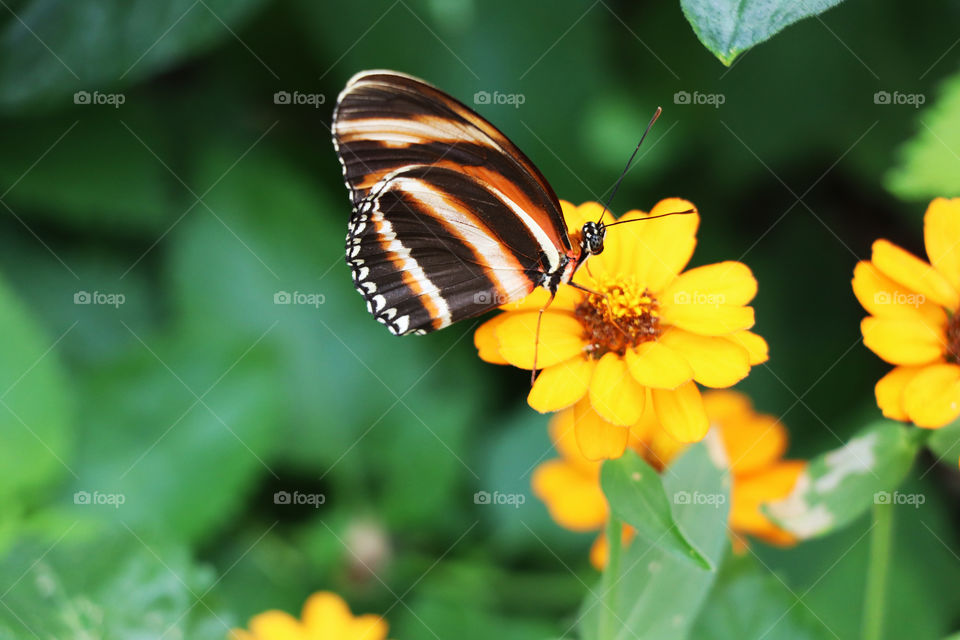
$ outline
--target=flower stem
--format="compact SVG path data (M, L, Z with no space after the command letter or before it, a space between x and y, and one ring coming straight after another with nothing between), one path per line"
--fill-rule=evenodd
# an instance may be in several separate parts
M622 523L611 512L606 527L607 553L607 561L602 580L602 595L605 605L600 618L600 632L599 636L601 640L610 640L615 636L616 624L616 611L617 589L619 578L620 566Z
M870 550L862 628L862 640L881 640L883 633L884 604L893 531L893 505L890 503L874 504L873 511L873 526L870 536Z

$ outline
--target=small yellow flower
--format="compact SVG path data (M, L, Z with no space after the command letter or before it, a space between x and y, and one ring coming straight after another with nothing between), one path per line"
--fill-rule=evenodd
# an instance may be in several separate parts
M776 527L761 511L761 504L787 497L806 465L804 461L783 460L787 444L787 432L783 425L772 416L756 413L748 397L736 391L709 391L702 398L710 424L716 426L726 450L733 479L729 525L733 535L735 547L742 548L747 535L781 546L793 544L795 540L790 534ZM542 463L535 469L532 480L533 491L546 505L553 519L563 527L574 531L587 532L602 529L608 517L608 508L599 480L601 463L584 457L575 441L576 422L580 420L603 420L585 404L580 410L576 407L558 413L550 422L551 437L561 457ZM629 445L652 466L661 470L686 447L672 438L659 424L655 412L648 409L640 421L630 428ZM602 534L591 549L591 562L599 568L605 564L606 542ZM624 541L632 535L632 530L625 529Z
M734 260L683 271L693 254L700 215L696 212L616 227L608 232L604 253L590 258L576 274L574 282L596 293L589 294L564 284L542 318L536 364L541 371L527 399L531 407L542 412L556 411L576 405L582 413L587 406L603 420L577 421L577 441L587 459L615 458L621 455L628 441L627 427L638 421L649 404L665 430L680 442L700 441L709 427L697 383L712 388L727 388L747 376L752 366L767 360L767 345L761 337L749 331L755 322L751 303L758 286L749 268ZM506 311L483 324L474 336L482 360L529 369L533 368L538 310L546 303L548 293L540 288L522 301L502 308ZM599 219L603 207L592 201L578 207L562 201L563 212L574 238L586 221ZM650 212L632 211L619 218L620 222L695 209L689 201L674 198L660 201Z
M960 199L937 198L931 202L925 214L924 233L928 263L884 239L873 243L871 260L858 262L854 271L853 290L858 300L871 315L862 320L861 329L865 345L885 361L897 366L877 382L875 392L878 405L886 417L911 422L922 428L939 428L960 417L960 313L960 216Z
M370 614L353 616L348 606L339 595L329 592L318 592L309 597L304 605L301 620L281 611L273 610L257 615L250 620L249 630L236 629L230 632L230 640L385 640L388 629L387 623L381 617Z

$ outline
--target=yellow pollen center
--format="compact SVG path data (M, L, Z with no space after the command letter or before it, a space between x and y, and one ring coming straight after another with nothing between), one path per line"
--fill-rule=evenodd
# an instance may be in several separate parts
M632 276L601 281L596 293L588 294L575 308L575 315L583 326L585 338L588 342L587 351L593 358L598 359L608 352L624 355L626 349L657 338L661 334L658 301L645 287L641 287Z

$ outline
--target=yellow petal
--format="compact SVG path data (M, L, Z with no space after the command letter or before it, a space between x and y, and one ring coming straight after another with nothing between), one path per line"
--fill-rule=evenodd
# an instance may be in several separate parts
M532 489L535 495L544 502L553 519L562 527L575 531L590 531L602 527L606 520L608 511L607 503L600 486L599 477L585 474L576 467L561 459L555 459L544 462L537 466L532 475Z
M926 299L951 309L956 309L960 303L957 291L938 271L922 260L888 241L880 239L874 242L872 249L872 263L885 275L909 290L922 295Z
M866 317L860 322L865 345L881 358L892 364L903 365L914 365L925 364L939 360L943 351L942 334L922 321L871 317Z
M256 637L283 640L301 640L304 636L304 628L299 621L288 613L276 610L270 610L255 616L250 620L249 629Z
M538 345L536 335L538 312L512 312L496 329L496 335L500 344L500 355L511 364L520 368L533 369L535 356L537 368L545 368L570 359L580 354L586 343L583 337L583 328L573 315L565 312L545 312L542 317Z
M769 348L767 343L764 338L750 331L739 331L724 337L724 339L730 340L742 347L748 352L750 365L753 366L767 362L769 358Z
M548 429L555 448L565 461L579 468L582 473L599 478L600 463L594 460L587 459L583 454L577 441L575 424L576 420L574 408L572 407L557 413L549 422Z
M709 422L706 415L699 390L694 382L688 382L673 390L652 389L652 399L657 416L665 430L673 437L680 442L687 443L700 441L709 429Z
M671 216L623 225L611 229L606 236L619 260L619 266L624 272L633 274L652 291L660 291L682 271L692 256L696 243L696 234L699 223L699 216L693 204L686 200L675 198L660 200L647 215L637 211L628 212L618 220L628 220L650 218L663 214L693 210L692 214Z
M303 624L309 630L311 634L320 637L332 637L341 636L353 617L345 601L337 594L330 592L319 592L310 596L304 605L302 614Z
M546 368L539 374L528 396L528 402L531 407L542 413L553 412L573 405L585 395L589 387L596 361L589 357L577 356L568 360Z
M910 420L919 427L930 428L938 428L950 423L960 415L960 366L953 364L937 364L922 368L905 386L903 395L905 408Z
M702 336L674 329L666 331L658 342L680 354L687 362L693 371L695 380L705 386L715 388L725 388L735 384L746 377L750 370L750 359L747 351L732 341L721 337Z
M755 323L753 307L703 303L697 299L687 303L681 298L676 301L672 299L662 299L661 314L661 322L673 326L703 335L723 336L751 328Z
M878 406L885 417L896 420L908 421L909 417L904 406L904 397L903 393L906 386L923 367L919 366L897 366L879 380L875 387L875 394Z
M701 301L707 304L745 305L753 299L757 292L757 282L749 268L741 262L728 261L694 268L681 274L668 285L661 294L662 298L682 303Z
M388 624L379 616L371 614L366 614L354 618L347 626L347 631L343 638L347 640L385 640L388 633Z
M597 362L590 385L590 401L595 411L605 420L619 426L627 427L639 420L643 411L646 394L646 390L632 377L624 360L617 354L611 352L606 354Z
M495 364L510 364L500 354L500 349L499 342L496 336L497 327L507 318L507 314L498 314L478 327L474 334L474 344L478 351L479 357L484 361Z
M853 291L861 305L873 316L906 319L924 319L936 327L946 322L946 314L941 306L926 300L924 296L908 289L885 276L869 261L861 261L856 265L852 282Z
M926 212L924 222L924 232L926 251L932 265L952 286L955 290L960 291L960 198L947 199L937 198L931 202Z
M658 341L651 341L642 343L634 349L627 349L625 353L625 360L632 376L637 382L646 387L671 389L676 388L693 378L693 370L684 358L668 346L662 344Z
M629 433L628 428L611 424L605 420L593 410L588 397L574 405L575 429L576 440L584 457L590 460L615 459L621 456L626 447Z

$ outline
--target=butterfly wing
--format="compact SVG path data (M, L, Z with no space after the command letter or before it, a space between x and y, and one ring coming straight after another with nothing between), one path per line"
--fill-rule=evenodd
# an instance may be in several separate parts
M333 134L354 208L347 239L347 258L357 288L367 301L369 310L395 334L426 333L523 297L543 282L544 274L555 273L571 249L557 198L542 175L504 135L464 105L422 81L400 74L378 71L355 75L340 96L334 118Z

